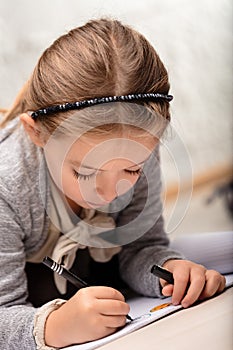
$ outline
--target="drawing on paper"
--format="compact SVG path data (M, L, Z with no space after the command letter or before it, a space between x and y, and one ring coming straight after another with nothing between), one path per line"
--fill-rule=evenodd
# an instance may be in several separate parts
M157 306L156 306L150 310L150 312L154 312L169 306L173 304L171 303L163 303L165 304L161 304Z

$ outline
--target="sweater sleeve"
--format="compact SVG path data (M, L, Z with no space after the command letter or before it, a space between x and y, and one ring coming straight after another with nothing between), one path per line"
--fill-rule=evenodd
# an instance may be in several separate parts
M135 225L135 230L142 232L141 237L128 244L124 245L122 250L119 254L119 259L120 273L122 278L132 289L141 294L147 296L156 297L154 296L162 297L160 287L159 279L149 272L154 264L162 265L166 261L170 259L183 259L183 255L173 250L169 246L169 239L164 230L164 222L162 214L161 187L160 167L158 154L156 151L145 166L145 171L141 176L135 186L133 196L130 203L119 215L117 221L117 225L127 227L127 223L133 218L138 217L143 212L141 219L137 221L137 225Z
M5 187L0 186L0 216L1 220L0 233L0 330L0 349L9 350L19 350L17 349L32 350L38 348L33 334L34 330L34 325L37 315L40 311L40 308L34 308L31 304L27 302L27 281L24 269L25 267L25 233L21 223L15 210L13 210L11 201L4 200Z
M24 270L25 264L25 256L23 240L23 233L19 223L16 218L11 208L4 200L0 198L0 215L1 219L0 238L0 302L1 309L0 314L0 329L5 331L0 333L0 348L9 349L36 349L36 347L33 335L33 322L36 309L26 302L27 296L27 283Z

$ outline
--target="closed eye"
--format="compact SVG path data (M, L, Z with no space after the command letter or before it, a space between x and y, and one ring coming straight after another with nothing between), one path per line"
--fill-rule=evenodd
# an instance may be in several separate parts
M89 180L93 175L94 177L95 172L91 174L86 175L78 173L77 171L73 170L73 174L75 178L81 180L81 179L84 180Z
M140 167L139 169L132 171L134 170L125 170L125 172L130 174L133 175L141 175L142 171L142 170Z
M83 174L76 172L78 171L73 170L73 174L76 179L83 180L89 180L94 176L96 172L86 175L88 174ZM136 170L129 170L125 169L124 171L129 174L133 176L134 174L134 176L139 175L141 175L142 171L142 169L140 168Z

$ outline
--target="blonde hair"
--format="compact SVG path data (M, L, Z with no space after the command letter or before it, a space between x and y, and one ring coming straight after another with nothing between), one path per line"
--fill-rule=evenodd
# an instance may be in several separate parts
M5 127L9 121L15 118L22 113L62 103L79 101L95 97L121 95L133 93L160 93L167 94L169 90L168 74L157 53L147 40L141 34L117 20L104 19L90 21L83 26L75 28L59 38L48 48L44 52L40 58L30 78L22 88L13 105L0 122L0 127ZM61 122L69 116L71 112L62 112L52 116L39 118L38 122L51 133ZM163 99L155 103L143 103L167 120L170 120L169 103Z

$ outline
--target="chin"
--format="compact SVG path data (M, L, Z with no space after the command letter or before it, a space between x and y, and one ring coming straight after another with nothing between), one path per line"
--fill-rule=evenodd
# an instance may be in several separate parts
M93 208L98 208L103 207L109 204L109 202L102 203L86 202L84 202L86 203L82 206L86 208L91 208L95 209Z

